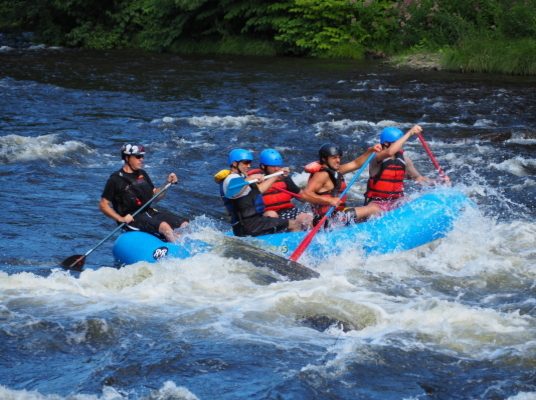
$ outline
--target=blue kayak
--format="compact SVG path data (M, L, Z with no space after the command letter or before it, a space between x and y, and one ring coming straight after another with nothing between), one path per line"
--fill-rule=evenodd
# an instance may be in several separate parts
M396 209L369 221L334 230L318 232L305 252L313 254L315 258L322 258L339 253L350 247L360 247L365 254L384 254L412 249L445 237L453 228L455 222L463 213L466 208L475 206L462 192L452 189L441 189L428 192ZM123 265L128 265L141 261L154 262L164 257L171 257L183 259L190 257L197 253L209 251L214 247L210 244L196 239L183 238L180 245L163 242L155 236L141 232L128 232L122 234L116 241L113 248L113 254L116 262ZM244 239L262 249L267 249L289 257L306 236L308 232L289 232Z

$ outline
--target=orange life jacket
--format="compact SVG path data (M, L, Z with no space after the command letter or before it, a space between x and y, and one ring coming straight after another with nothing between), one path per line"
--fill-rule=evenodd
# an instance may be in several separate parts
M396 153L394 160L390 158L383 160L379 173L375 176L369 178L367 185L367 190L365 194L365 198L380 199L384 200L400 198L404 196L404 181L406 168L403 153L401 150Z
M271 210L278 211L278 210L294 208L295 206L291 201L292 197L290 194L282 192L278 188L284 189L288 189L283 177L279 176L277 180L267 191L262 194L265 206L265 210ZM249 171L248 175L263 173L262 169L257 169Z
M296 206L291 202L292 196L287 193L282 192L277 188L287 189L287 186L283 179L284 178L279 177L277 181L265 192L263 193L263 197L265 205L265 210L274 210L276 211L284 209L290 209Z

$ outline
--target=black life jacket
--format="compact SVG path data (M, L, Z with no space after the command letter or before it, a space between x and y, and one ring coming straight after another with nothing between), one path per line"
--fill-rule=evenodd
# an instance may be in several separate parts
M265 207L262 195L257 185L252 183L250 186L251 190L249 194L235 199L225 197L223 190L223 185L224 181L221 181L220 185L220 196L223 202L229 217L232 226L236 225L239 223L243 223L244 220L258 215L262 215L265 210Z
M115 210L119 215L124 216L136 212L140 207L148 202L154 195L152 187L144 177L144 175L140 173L137 179L132 180L126 176L125 172L122 169L113 173L112 176L118 176L127 182L128 184L122 191L118 192L112 202Z

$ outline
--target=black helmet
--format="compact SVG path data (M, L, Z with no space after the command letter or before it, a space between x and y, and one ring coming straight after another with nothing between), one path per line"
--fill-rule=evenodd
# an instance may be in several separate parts
M329 156L343 156L343 153L339 146L335 144L331 143L326 143L321 146L319 150L319 158L321 159L326 158Z
M136 143L127 143L122 146L121 152L121 156L124 160L126 156L133 155L144 155L146 154L146 150L144 146L140 144Z

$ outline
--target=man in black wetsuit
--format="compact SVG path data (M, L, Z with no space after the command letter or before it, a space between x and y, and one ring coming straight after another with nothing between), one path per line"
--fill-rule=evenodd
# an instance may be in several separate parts
M161 188L155 188L147 172L142 169L146 149L141 144L133 143L126 143L121 150L121 156L124 161L123 167L111 175L106 184L98 207L105 215L119 223L126 223L127 230L137 230L147 232L163 238L169 242L175 242L174 230L186 226L188 222L176 216L156 211L149 206L134 219L131 214L135 212L155 195ZM175 183L179 180L174 173L170 173L167 178L166 183ZM152 202L157 202L165 196L165 192Z

